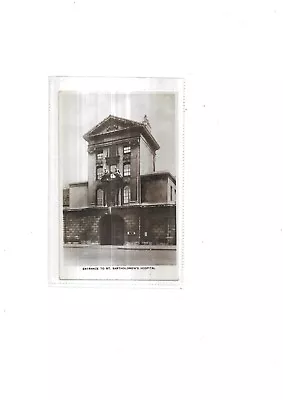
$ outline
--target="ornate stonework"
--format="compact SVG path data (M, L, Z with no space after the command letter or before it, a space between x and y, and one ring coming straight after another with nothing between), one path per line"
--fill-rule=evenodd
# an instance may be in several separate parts
M119 129L122 128L117 125L111 125L106 128L106 132L114 131Z
M147 127L150 129L148 130L151 130L151 126L147 117L147 115L144 115L144 118L142 123Z
M151 133L151 126L148 119L145 114L144 118L142 122L135 121L110 115L90 130L83 136L85 140L89 143L99 143L101 136L109 134L117 135L117 132L125 134L125 138L132 133L143 134L145 138L154 150L159 150L159 145L154 138Z
M88 145L88 150L87 150L89 154L94 154L96 149L94 145Z

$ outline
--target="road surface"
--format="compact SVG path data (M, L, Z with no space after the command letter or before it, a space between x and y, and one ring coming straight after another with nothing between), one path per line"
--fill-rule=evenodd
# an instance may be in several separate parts
M149 266L160 265L176 265L176 250L137 250L119 249L114 246L97 246L95 247L64 247L64 266L72 266L113 266L111 265L121 266L125 265L138 266L145 265Z

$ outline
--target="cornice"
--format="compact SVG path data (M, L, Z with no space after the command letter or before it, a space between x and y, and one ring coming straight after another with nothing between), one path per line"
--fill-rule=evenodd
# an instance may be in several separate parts
M143 134L144 138L148 141L155 151L161 148L151 133L150 125L147 119L142 122L140 122L110 115L103 120L85 134L84 133L83 137L88 143L92 143L98 137L102 137L106 135L116 134L119 132L121 133L126 131L130 131L134 128L138 129L139 132ZM107 124L111 120L114 122L106 128L107 129L101 132L101 128ZM121 124L124 125L121 128Z

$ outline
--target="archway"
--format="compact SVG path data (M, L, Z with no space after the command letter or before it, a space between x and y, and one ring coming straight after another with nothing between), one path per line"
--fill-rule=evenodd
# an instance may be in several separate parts
M123 218L117 215L104 215L100 220L100 241L101 245L123 245L124 243L124 222Z

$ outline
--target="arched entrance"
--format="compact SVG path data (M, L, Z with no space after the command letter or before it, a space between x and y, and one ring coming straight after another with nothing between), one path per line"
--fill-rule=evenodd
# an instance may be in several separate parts
M124 222L123 218L117 215L104 215L100 220L100 241L101 245L123 245L124 243Z

